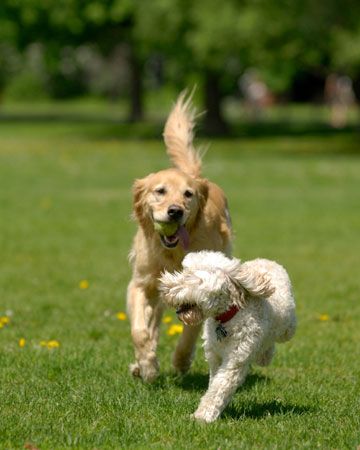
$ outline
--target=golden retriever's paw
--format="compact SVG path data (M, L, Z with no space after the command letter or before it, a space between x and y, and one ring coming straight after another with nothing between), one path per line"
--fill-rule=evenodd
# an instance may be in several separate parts
M157 363L151 364L153 363L145 362L140 364L139 362L135 362L135 363L130 364L129 368L131 373L134 377L141 378L144 382L151 383L157 378L159 371Z
M140 377L140 368L138 363L136 362L129 365L129 367L130 373L135 377Z
M154 381L158 376L159 372L157 368L149 366L150 367L142 368L141 373L141 378L142 378L144 382L150 383Z

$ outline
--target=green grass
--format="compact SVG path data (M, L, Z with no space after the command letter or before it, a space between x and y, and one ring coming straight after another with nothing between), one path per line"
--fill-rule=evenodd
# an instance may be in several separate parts
M207 386L207 368L200 345L190 374L179 379L171 372L170 355L178 337L166 335L167 324L163 326L159 348L161 377L151 386L130 378L127 367L133 358L128 321L118 321L115 313L125 310L125 293L130 274L127 256L135 226L130 220L131 204L130 188L133 179L167 166L167 160L160 140L120 138L125 125L93 121L39 121L13 120L0 123L0 232L1 245L0 274L0 316L11 313L11 323L0 330L0 449L24 448L27 443L42 449L172 448L177 449L293 448L354 449L360 444L359 326L360 180L359 136L350 130L342 133L306 133L271 136L266 134L239 139L214 141L205 158L204 174L222 186L228 194L236 236L234 254L245 260L260 256L275 259L286 266L293 281L298 307L299 329L293 341L280 346L271 367L255 369L218 422L205 426L189 420ZM50 350L41 346L40 341L58 339L61 347ZM146 136L151 126L130 129L129 135ZM90 288L81 290L78 283L85 278ZM26 338L26 346L19 348L19 338ZM321 314L327 314L330 320L318 320Z

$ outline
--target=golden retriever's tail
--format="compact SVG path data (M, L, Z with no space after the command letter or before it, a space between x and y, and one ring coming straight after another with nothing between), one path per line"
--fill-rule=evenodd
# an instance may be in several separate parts
M193 130L195 125L195 109L192 104L192 93L189 97L185 90L179 97L166 122L163 135L168 154L174 166L188 174L195 177L199 177L201 173L201 158L199 152L194 148L193 143L194 134Z

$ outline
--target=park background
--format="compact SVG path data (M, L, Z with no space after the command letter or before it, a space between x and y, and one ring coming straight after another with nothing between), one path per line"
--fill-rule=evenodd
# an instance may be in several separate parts
M154 0L150 2L130 0L2 0L0 6L0 447L8 449L117 448L357 448L360 444L359 326L360 182L359 138L360 44L360 2L352 0L276 1ZM131 187L134 179L169 166L161 136L165 118L182 89L193 90L199 117L197 145L209 147L204 158L204 175L224 188L229 200L235 233L234 254L244 260L261 256L277 260L287 268L294 284L299 324L294 340L279 347L273 363L267 368L255 368L219 421L206 427L189 420L207 386L207 366L199 344L193 368L184 378L174 376L169 359L181 329L172 310L165 314L159 345L161 376L152 386L131 379L127 368L133 357L124 293L131 274L127 256L136 227L131 218Z

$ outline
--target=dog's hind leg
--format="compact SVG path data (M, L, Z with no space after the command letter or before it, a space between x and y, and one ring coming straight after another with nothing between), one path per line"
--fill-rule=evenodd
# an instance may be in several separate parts
M196 340L201 330L202 324L198 324L200 325L192 326L184 325L183 333L181 335L176 347L172 360L173 365L176 371L182 373L186 373L190 368L195 351Z
M266 366L270 364L272 360L275 353L275 345L272 345L263 352L260 353L257 357L255 362L260 366Z
M127 304L131 322L131 334L134 345L136 362L130 365L130 370L133 375L141 377L145 382L151 382L157 377L159 368L156 356L156 351L159 334L159 326L162 314L161 304L155 301L151 302L146 296L144 289L131 282L128 288L128 293Z

